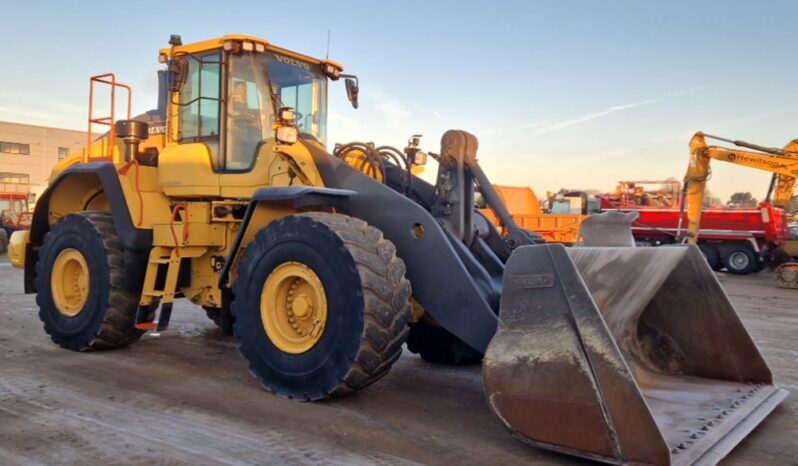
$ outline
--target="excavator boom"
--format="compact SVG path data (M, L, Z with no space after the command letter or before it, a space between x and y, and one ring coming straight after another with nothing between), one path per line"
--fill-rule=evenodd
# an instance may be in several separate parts
M688 243L697 243L701 212L707 182L710 172L710 160L714 159L761 170L773 173L777 178L777 198L782 199L791 197L798 173L798 153L793 149L798 149L798 142L794 141L787 145L784 150L765 147L753 144L711 136L698 132L693 137L690 142L690 159L685 179L682 201L682 212L686 209L688 217L687 231ZM716 146L708 146L705 138L713 138L734 143L739 146L756 149L761 152L742 151Z
M769 199L775 188L773 205L784 208L792 197L798 174L798 140L793 140L783 149L771 148L742 141L728 139L697 132L690 141L690 159L685 179L681 203L681 211L679 221L679 230L681 228L685 211L688 217L686 238L688 243L697 244L700 225L702 208L707 182L710 172L710 161L714 159L774 173L768 193ZM798 288L798 263L794 262L780 264L776 270L776 279L779 286L786 288ZM740 147L756 150L758 152L736 150L724 147L707 145L706 137L730 143Z

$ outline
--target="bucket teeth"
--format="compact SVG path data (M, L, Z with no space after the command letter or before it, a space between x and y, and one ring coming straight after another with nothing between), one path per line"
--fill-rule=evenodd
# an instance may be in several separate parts
M664 465L718 462L786 396L786 391L773 386L770 371L696 246L649 248L571 248L550 244L517 248L506 265L498 330L486 352L483 368L486 396L491 409L509 429L534 445L604 461Z

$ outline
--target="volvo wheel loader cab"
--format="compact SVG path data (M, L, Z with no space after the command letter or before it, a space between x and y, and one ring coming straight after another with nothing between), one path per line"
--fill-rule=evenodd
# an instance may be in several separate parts
M412 350L429 359L452 363L484 358L485 391L491 408L516 435L538 446L617 463L682 464L717 461L764 417L787 392L773 386L770 373L731 306L694 246L652 250L623 247L565 249L517 226L477 161L477 139L465 131L448 130L442 137L434 185L412 175L424 158L415 142L403 150L367 143L343 144L331 154L325 149L327 85L343 75L341 65L292 52L255 37L234 35L186 45L175 35L160 55L168 76L163 108L164 132L152 135L144 121L89 117L90 122L110 123L110 133L87 147L78 163L60 167L38 203L29 235L11 240L24 264L26 291L35 293L45 329L57 344L75 350L122 347L134 342L147 330L166 330L175 298L187 298L224 326L233 328L251 371L265 388L283 397L309 401L346 394L379 380L397 359L410 333ZM502 235L474 206L477 190L505 228ZM347 76L347 94L357 104L357 80ZM124 90L112 74L92 79Z

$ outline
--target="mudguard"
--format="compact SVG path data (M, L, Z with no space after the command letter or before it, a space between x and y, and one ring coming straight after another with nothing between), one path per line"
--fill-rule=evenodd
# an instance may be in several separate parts
M152 247L152 230L136 228L130 215L116 170L113 164L108 162L93 162L73 165L62 172L48 187L42 194L37 202L32 219L29 241L25 247L25 263L24 288L26 293L35 293L35 266L38 259L38 249L50 227L48 218L50 200L60 184L69 177L78 174L89 174L96 176L97 184L101 186L110 205L115 229L120 240L125 249L133 253L146 252ZM133 261L138 268L138 261Z

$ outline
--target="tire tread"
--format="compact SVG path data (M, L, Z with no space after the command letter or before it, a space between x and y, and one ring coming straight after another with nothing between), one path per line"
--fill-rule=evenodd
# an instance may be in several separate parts
M108 349L125 347L139 340L145 332L135 328L135 318L138 305L138 301L134 295L125 289L126 274L124 252L115 229L111 213L106 211L85 211L73 214L84 218L94 229L88 233L98 236L105 250L109 271L109 291L107 309L100 326L93 339L88 342L75 342L69 343L60 339L56 331L45 323L44 329L56 344L73 350ZM37 262L37 289L49 285L49 273L42 269L42 261ZM56 238L51 230L45 235L42 245L42 251ZM44 311L42 299L37 295L37 303L40 308L40 317L44 320L43 315ZM60 220L66 220L69 216Z
M342 248L353 258L355 271L360 278L364 305L363 326L359 348L350 364L349 369L333 389L321 393L310 388L305 393L291 394L290 398L304 400L316 400L344 395L363 388L382 378L401 355L403 344L407 338L409 329L408 324L412 311L410 301L411 289L410 282L404 277L405 269L404 262L396 256L396 248L377 228L370 226L363 220L341 214L321 212L310 212L288 216L276 222L296 222L299 217L313 220L311 228L328 229L341 240ZM243 293L244 280L239 280L233 284L234 296ZM248 258L246 253L238 267L246 268ZM260 380L265 388L275 392L267 380ZM256 235L256 243L259 236L268 232L264 229ZM245 348L241 347L241 351L248 360ZM252 363L249 371L257 373Z

